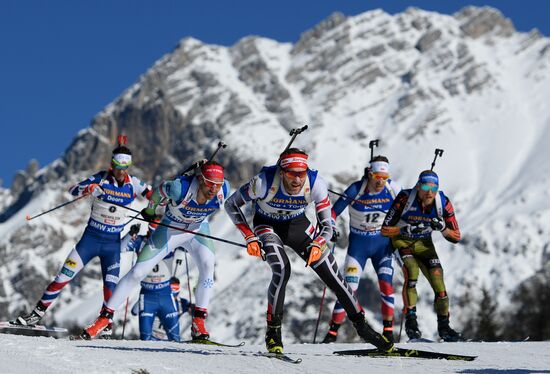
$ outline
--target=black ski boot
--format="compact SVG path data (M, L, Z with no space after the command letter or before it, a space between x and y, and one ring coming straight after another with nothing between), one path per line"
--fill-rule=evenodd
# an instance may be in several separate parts
M391 343L394 343L393 326L393 320L384 320L383 323L383 336L387 338Z
M282 318L283 314L274 314L268 313L267 318L267 329L265 337L265 341L268 352L273 353L283 353L283 346L281 334Z
M449 316L438 316L438 331L440 338L446 342L459 342L465 340L462 335L450 327L449 322Z
M391 352L394 348L394 343L390 342L386 337L376 332L366 321L362 312L360 312L353 316L348 315L354 326L358 334L364 341L373 345L381 351L386 352Z
M13 323L17 325L27 326L32 327L36 325L42 319L45 314L47 308L43 305L40 300L35 307L30 313L19 316Z
M422 335L422 334L418 327L416 312L416 307L407 310L405 324L405 330L407 335L409 339L420 339Z
M338 334L338 329L340 328L341 324L339 324L333 321L331 321L328 332L327 333L322 343L323 344L333 343L336 342Z

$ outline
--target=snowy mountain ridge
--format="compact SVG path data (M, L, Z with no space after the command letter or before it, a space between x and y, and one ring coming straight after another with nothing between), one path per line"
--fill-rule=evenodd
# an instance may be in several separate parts
M210 151L219 138L230 146L219 155L235 188L267 163L273 163L288 141L288 129L308 123L310 128L295 143L311 152L311 163L334 189L343 190L349 183L361 177L369 157L368 140L381 139L379 152L390 157L393 178L406 188L413 185L419 172L429 167L435 147L446 150L436 166L444 190L454 204L465 240L456 246L437 238L436 243L445 272L454 324L460 327L477 308L475 301L482 285L492 290L502 309L510 308L510 297L519 284L550 263L550 208L550 166L547 147L550 142L550 111L545 104L550 91L550 40L536 31L521 34L496 9L468 7L452 16L412 8L393 16L378 9L347 18L337 12L290 44L259 37L245 37L232 47L208 45L190 37L182 40L174 50L157 61L137 82L94 118L90 127L80 131L61 158L40 170L35 166L21 173L10 190L1 190L0 223L0 252L6 260L1 266L0 314L11 317L20 309L35 302L81 233L88 216L88 205L82 202L26 224L25 214L39 212L71 198L65 191L69 185L106 166L117 133L127 133L135 156L133 173L155 183ZM241 250L219 244L216 295L212 301L209 326L221 338L235 337L261 342L264 322L265 295L270 273L266 265L256 262ZM300 262L295 260L287 294L286 332L288 341L311 341L323 285ZM81 324L89 322L97 313L100 293L99 268L93 266L85 272L80 287L67 287L52 314L59 321L77 320ZM430 306L432 295L424 278L420 283L419 323L426 336L435 333L435 317ZM242 240L222 212L213 221L213 233L227 239ZM374 324L379 305L374 301L368 314ZM343 261L346 239L339 243L337 254ZM321 332L325 331L330 305L327 301ZM368 288L369 298L376 301L377 289ZM338 225L345 231L345 215ZM396 289L397 310L402 304ZM369 263L367 277L374 279Z

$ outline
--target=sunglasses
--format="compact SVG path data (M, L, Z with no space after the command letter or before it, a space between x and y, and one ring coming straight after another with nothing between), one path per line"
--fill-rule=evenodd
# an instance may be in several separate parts
M216 187L220 187L222 186L224 182L219 182L208 179L204 177L205 176L201 174L204 185L208 188Z
M378 180L382 180L385 181L389 179L391 177L387 174L382 174L374 172L370 174L374 177L372 178L374 178Z
M286 177L293 179L293 178L297 177L301 179L305 178L307 174L307 170L301 171L295 171L283 170L283 174L284 173Z
M431 186L427 184L421 184L420 187L420 189L424 191L428 191L437 192L438 188L438 186Z
M127 170L129 168L130 164L121 164L113 160L111 164L111 167L112 165L113 169L122 170Z

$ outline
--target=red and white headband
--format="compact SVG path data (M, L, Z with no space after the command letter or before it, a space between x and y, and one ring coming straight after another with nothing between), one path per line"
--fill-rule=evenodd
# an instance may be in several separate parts
M304 170L308 169L308 155L303 154L299 153L295 153L291 154L286 154L280 157L280 164L281 168L286 169L291 169Z

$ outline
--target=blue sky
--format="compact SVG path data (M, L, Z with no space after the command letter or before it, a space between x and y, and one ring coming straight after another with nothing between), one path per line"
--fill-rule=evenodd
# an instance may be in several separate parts
M462 1L456 0L418 1L286 0L273 1L249 0L200 1L182 0L98 0L89 1L69 0L1 0L0 5L0 122L2 145L0 149L0 175L4 187L9 186L16 170L25 168L30 159L36 158L42 167L60 156L80 129L87 127L94 115L119 95L162 55L172 50L180 39L189 35L208 43L231 45L246 35L260 35L284 42L295 42L303 32L312 27L336 10L352 16L379 7L390 13L400 12L411 6L451 14L468 5L489 5L500 9L506 17L511 18L518 30L528 31L535 27L550 36L549 2L537 0Z

